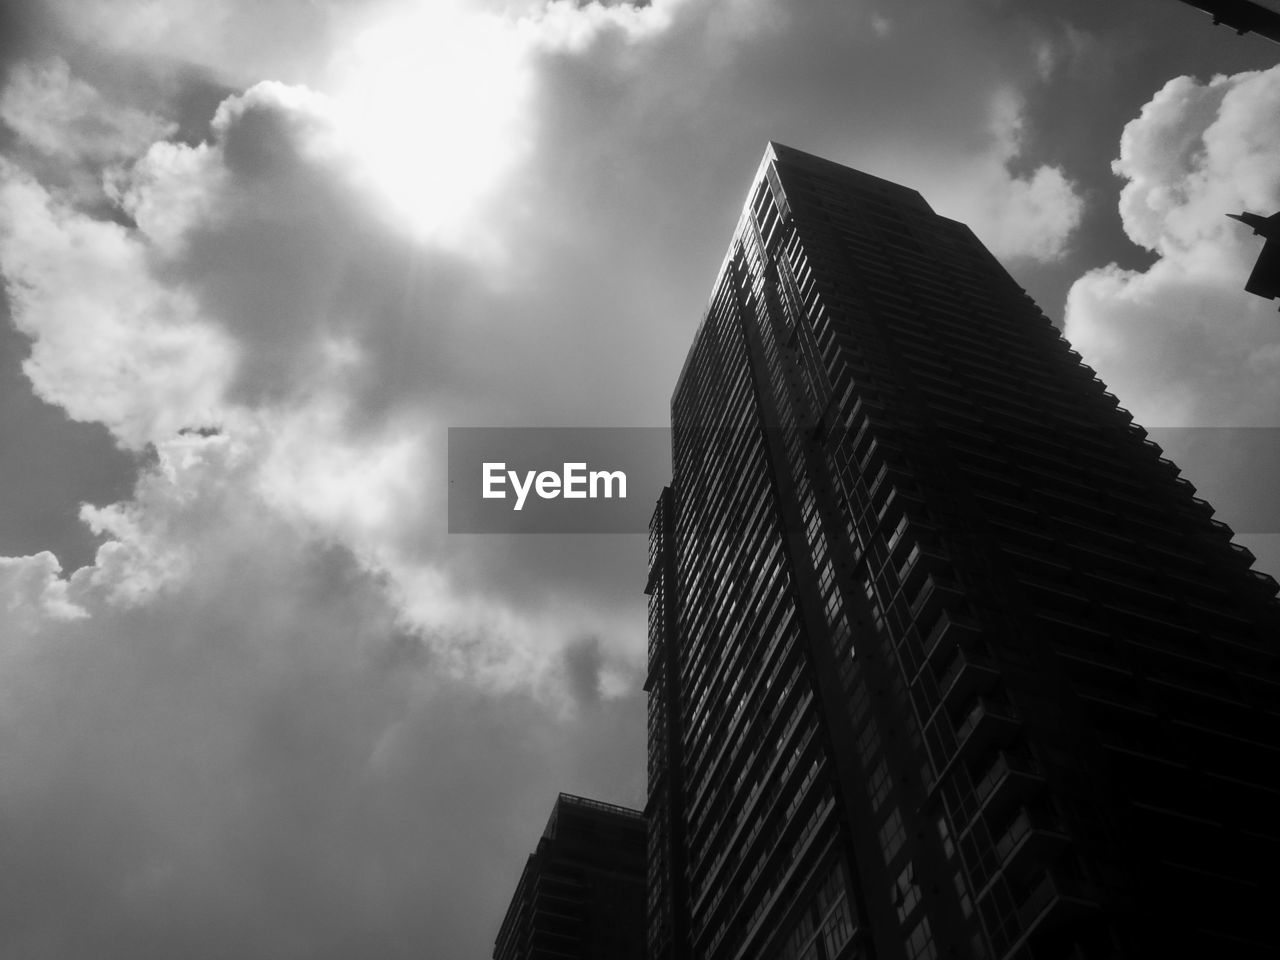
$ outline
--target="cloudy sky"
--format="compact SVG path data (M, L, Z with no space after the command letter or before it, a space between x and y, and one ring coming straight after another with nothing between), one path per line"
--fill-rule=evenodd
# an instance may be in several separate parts
M1145 425L1173 428L1168 447L1269 570L1280 570L1280 522L1263 508L1280 476L1280 314L1241 289L1261 241L1223 213L1280 210L1280 46L1235 34L1175 0L656 0L644 5L546 0L20 0L0 8L0 853L0 956L31 958L486 958L508 897L558 790L643 805L643 537L449 536L444 522L446 429L451 425L662 426L671 390L762 150L771 138L918 188L940 213L969 222Z

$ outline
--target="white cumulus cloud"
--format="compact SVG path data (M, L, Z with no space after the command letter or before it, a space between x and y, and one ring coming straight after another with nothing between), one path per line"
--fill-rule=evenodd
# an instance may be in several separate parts
M1004 260L1023 258L1044 263L1061 258L1083 212L1083 199L1059 166L1041 165L1023 175L1012 170L1023 150L1022 102L1011 90L998 90L991 99L988 126L990 145L985 153L963 160L949 181L926 193L926 197L937 197L933 207L945 215L967 223L997 257Z
M54 58L40 63L21 62L13 68L0 95L0 120L14 130L23 141L42 152L65 158L85 159L102 162L134 157L153 142L172 133L176 125L151 113L109 101L95 87L73 76L65 59Z
M1185 76L1169 81L1125 128L1113 170L1126 180L1119 207L1126 232L1133 241L1159 255L1146 271L1124 270L1114 265L1091 271L1073 285L1066 307L1066 335L1141 422L1161 426L1274 425L1280 406L1280 326L1274 305L1242 290L1262 243L1248 228L1224 216L1244 210L1268 214L1280 209L1280 176L1274 160L1280 153L1280 68L1201 81Z
M186 289L158 281L150 272L147 244L121 224L90 218L55 198L30 175L0 159L0 263L16 326L32 339L31 354L23 366L39 396L63 407L73 419L104 422L124 446L138 449L185 426L215 418L233 362L233 348L226 338L202 319L194 297Z
M46 551L29 557L0 557L0 607L5 613L9 629L15 633L34 630L45 617L58 620L76 619L87 616L87 612L69 599L67 582L59 576L61 567L55 556Z

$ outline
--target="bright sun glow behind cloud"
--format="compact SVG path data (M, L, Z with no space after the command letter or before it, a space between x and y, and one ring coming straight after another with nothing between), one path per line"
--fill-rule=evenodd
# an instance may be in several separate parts
M528 144L528 97L531 85L526 46L511 20L467 10L457 3L446 0L381 21L364 29L333 64L333 85L339 122L361 162L359 175L411 231L424 240L476 240L466 229L468 217L526 152Z

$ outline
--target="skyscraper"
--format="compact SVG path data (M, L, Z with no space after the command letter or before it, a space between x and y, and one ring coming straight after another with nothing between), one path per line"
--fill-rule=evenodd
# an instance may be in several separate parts
M1147 957L1174 943L1190 956L1264 956L1280 939L1270 910L1280 859L1280 614L1274 579L1255 571L1245 549L966 226L936 215L916 191L777 145L768 148L672 398L673 478L651 522L649 593L649 960L788 960Z
M640 811L562 793L558 798L535 852L529 857L504 918L492 954L494 960L641 960L644 955L644 905L645 827Z

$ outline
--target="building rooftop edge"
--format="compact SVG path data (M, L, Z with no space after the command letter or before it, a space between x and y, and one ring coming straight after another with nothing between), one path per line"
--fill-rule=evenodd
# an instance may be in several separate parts
M741 212L724 256L714 278L700 321L695 329L692 343L696 341L709 313L711 302L731 261L745 222L750 214L752 198L770 166L779 162L821 173L833 174L843 179L853 179L872 182L882 189L886 188L933 214L937 214L917 190L827 158L798 149L774 140L769 140L748 187ZM682 365L671 394L671 401L679 391L684 380L692 351L692 347Z

